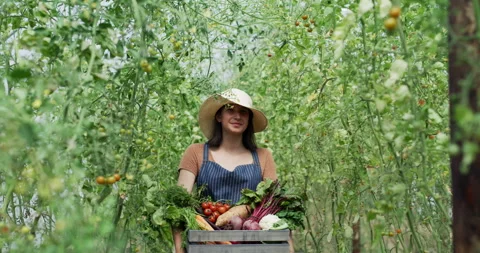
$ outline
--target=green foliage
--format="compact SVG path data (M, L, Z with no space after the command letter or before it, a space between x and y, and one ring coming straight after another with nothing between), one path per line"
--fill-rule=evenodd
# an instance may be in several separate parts
M151 218L154 224L159 226L163 226L181 228L197 229L199 228L196 221L195 222L196 208L200 205L200 201L195 198L195 196L187 192L185 188L181 186L173 185L175 186L170 186L164 190L157 193L157 198L150 203L154 202L156 204L152 204L156 210L153 214Z

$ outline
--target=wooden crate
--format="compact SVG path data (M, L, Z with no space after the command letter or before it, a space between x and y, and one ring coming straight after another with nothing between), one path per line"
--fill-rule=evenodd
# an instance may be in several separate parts
M267 231L257 230L253 231L243 230L217 230L213 231L191 230L188 232L187 253L273 253L289 253L289 246L288 242L290 230L273 230ZM234 241L241 242L238 244L227 245L219 244L203 244L206 242L211 242L214 241ZM242 244L242 242L247 242L247 244Z

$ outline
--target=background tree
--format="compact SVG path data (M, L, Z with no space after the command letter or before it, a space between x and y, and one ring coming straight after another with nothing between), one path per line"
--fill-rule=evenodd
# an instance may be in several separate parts
M478 15L480 7L476 1L463 1L451 0L449 10L449 21L450 25L449 36L449 61L450 123L452 131L451 139L453 150L451 159L453 197L453 240L455 252L480 252L480 195L480 165L478 124L479 124L480 70L477 63L480 59L480 41L478 37Z

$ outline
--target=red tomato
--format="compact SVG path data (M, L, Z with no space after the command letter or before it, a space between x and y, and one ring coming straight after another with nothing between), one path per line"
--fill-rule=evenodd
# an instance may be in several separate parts
M224 208L225 207L227 211L229 210L231 206L228 204L224 204Z
M212 216L216 217L214 218L217 219L220 215L221 214L217 211L216 211L214 212L213 212Z
M208 207L209 207L207 202L203 202L201 205L202 208L204 209L208 209Z
M225 206L220 207L218 208L218 212L221 214L225 213L227 210Z
M212 212L218 211L216 210L218 209L216 205L212 205L210 208Z
M212 205L212 202L210 201L207 202L208 207L209 209Z
M208 209L206 209L203 211L204 215L208 216L212 215L213 211L212 210L207 208Z
M215 223L216 221L216 217L214 215L210 215L212 216L208 216L210 217L208 218L210 222Z
M223 203L219 202L218 201L215 205L218 207L216 208L223 206Z

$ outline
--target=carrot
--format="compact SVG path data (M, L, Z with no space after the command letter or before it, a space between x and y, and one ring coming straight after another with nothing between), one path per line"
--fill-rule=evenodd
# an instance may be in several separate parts
M214 230L210 224L208 224L204 218L200 215L196 215L195 218L198 224L202 230L214 231L212 230ZM228 241L224 241L212 242L208 241L204 243L210 245L216 244L231 245L232 243Z
M247 205L238 205L232 207L227 211L219 216L216 221L215 225L220 226L226 225L233 216L238 216L242 218L243 219L248 218L250 215L251 207Z
M211 225L207 223L201 215L196 215L195 218L200 228L203 230L213 231L214 229L210 226Z

